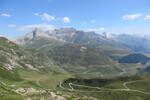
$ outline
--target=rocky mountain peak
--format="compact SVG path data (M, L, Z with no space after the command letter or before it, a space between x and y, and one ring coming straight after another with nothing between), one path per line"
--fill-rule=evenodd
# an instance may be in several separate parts
M74 28L60 28L57 33L59 34L63 34L66 33L64 34L75 33L76 31L76 29Z
M49 30L45 32L45 33L49 35L56 34L67 34L76 33L77 30L74 28L61 28L59 29Z
M35 28L33 31L33 37L36 35L43 34L45 32L42 32L40 28Z
M76 34L84 34L84 31L77 31Z

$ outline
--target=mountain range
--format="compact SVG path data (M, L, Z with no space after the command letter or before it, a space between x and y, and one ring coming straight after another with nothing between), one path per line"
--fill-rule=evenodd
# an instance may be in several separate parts
M42 32L38 27L31 32L17 39L17 43L18 42L24 46L26 47L30 47L39 50L45 48L49 46L55 46L65 44L77 44L91 46L96 46L94 47L103 46L108 46L120 48L129 50L135 52L144 52L149 53L150 45L150 40L147 39L143 37L139 37L134 35L122 34L117 35L115 34L109 33L103 32L105 33L98 34L94 32L85 32L81 30L77 30L73 28L63 28L51 30L45 31L47 32ZM39 42L40 40L40 44Z

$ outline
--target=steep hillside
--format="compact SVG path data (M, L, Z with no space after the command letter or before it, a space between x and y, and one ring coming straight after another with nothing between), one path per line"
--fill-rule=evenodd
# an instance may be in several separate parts
M150 62L147 62L146 64L141 67L138 68L138 74L150 74Z
M55 64L68 71L80 77L100 77L104 75L109 76L107 77L111 77L118 76L128 74L128 75L133 74L135 74L136 69L135 65L133 65L129 68L133 68L132 69L128 71L128 65L125 65L117 63L117 62L110 58L110 56L108 55L100 49L98 48L84 45L72 44L65 44L67 45L58 46L46 52L49 58L53 59L54 62L55 60ZM124 70L127 70L127 72L124 72Z
M47 64L52 64L52 63L48 57L43 54L31 49L27 49L23 47L19 46L3 37L0 37L0 66L10 70L14 68L15 67L28 68L33 69L37 70L35 69L40 69L44 68L44 65Z
M66 64L68 63L74 65L88 66L89 65L103 65L110 62L109 58L107 58L107 56L102 52L96 48L91 48L93 47L83 45L71 44L66 44L68 45L64 45L56 47L52 50L48 52L47 53L47 54L49 57L54 59L54 61L58 62L60 64Z
M146 62L150 61L150 58L142 54L134 53L132 54L128 54L130 55L125 56L118 60L119 63L141 63L145 64Z
M103 45L104 46L100 46L99 49L101 50L112 59L115 60L117 60L123 57L124 56L128 55L129 54L133 52L125 49L124 49L116 47L109 46Z

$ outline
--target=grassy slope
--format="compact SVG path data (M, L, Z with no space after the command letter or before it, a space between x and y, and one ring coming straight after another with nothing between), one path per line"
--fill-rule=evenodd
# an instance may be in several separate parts
M0 81L6 84L6 86L0 83L0 98L4 98L2 99L6 100L10 99L11 100L16 100L16 98L18 98L17 100L23 100L21 99L28 97L26 96L21 96L15 93L10 90L5 89L5 88L12 89L16 89L14 90L21 88L35 88L37 90L46 90L50 89L51 91L55 90L55 89L59 83L66 79L73 77L72 75L56 66L47 66L49 72L39 71L37 71L29 69L16 68L11 71L13 72L7 71L9 70L1 69L0 71L2 71L5 73L1 73L0 76ZM44 96L42 95L30 95L29 97L38 99ZM50 95L46 95L43 97L47 97ZM16 86L11 86L14 85ZM14 73L15 71L15 75ZM10 79L11 78L13 79Z
M140 81L142 82L138 81L140 82L134 82L126 85L129 87L129 88L138 90L148 92L150 93L150 80L146 80L148 81Z
M7 90L7 86L6 88L2 83L1 85L1 82L3 82L8 85L14 84L16 82L20 82L24 80L22 79L16 74L5 69L1 68L0 67L0 99L3 100L14 100L18 99L19 100L23 99L23 97L19 95L18 94L13 92L9 90Z
M130 54L126 56L125 56L118 60L119 63L139 63L140 62L144 64L148 62L150 59L150 58L142 54L138 53L132 53L134 54Z
M84 88L73 86L75 90L76 88L77 90L70 92L70 93L66 91L63 93L67 93L69 94L73 93L74 96L81 97L85 96L90 97L92 96L93 97L97 98L99 100L149 100L150 96L149 94L145 94L137 92L127 91L102 91L95 89L88 88ZM137 76L120 78L112 79L101 79L101 81L96 81L96 80L92 82L93 81L86 82L85 80L84 83L82 78L82 80L74 81L76 84L80 84L88 86L95 86L93 87L97 86L106 88L110 88L114 89L119 88L119 89L126 88L123 85L124 81L125 82L136 80L145 80L150 79L150 75L144 75L142 76ZM149 81L145 81L143 82L138 82L127 84L127 86L131 89L139 90L147 92L149 92L150 94L149 89ZM63 84L64 87L68 88L70 87L66 84ZM72 81L66 81L68 83ZM137 86L139 87L136 87Z
M0 87L0 99L3 100L22 100L23 98L23 97L13 92L9 91L8 91L2 87Z
M109 76L117 76L114 74L118 74L121 73L123 69L127 69L126 65L124 64L117 64L117 62L110 59L109 55L108 55L100 49L99 48L91 47L83 45L72 44L69 44L65 45L56 47L48 52L46 52L49 57L50 58L51 58L60 66L66 70L72 73L78 73L78 75L80 74L84 76L88 76L90 79L90 76L95 76L96 78L99 73L100 77L102 74L106 74ZM124 52L124 51L119 49L121 53ZM84 48L82 51L81 48ZM110 52L109 50L107 53ZM108 73L109 73L111 74L108 75ZM116 50L115 48L114 52ZM125 54L127 52L123 53ZM132 65L131 67L133 68Z
M67 45L60 46L55 48L51 51L47 52L47 55L51 58L52 58L56 61L61 64L65 64L69 63L67 64L78 65L84 66L91 65L95 65L93 64L97 65L99 64L103 65L106 64L106 60L108 64L109 62L109 61L107 57L105 57L105 55L97 49L95 48L84 46L83 47L87 48L82 50L84 51L81 51L81 49L82 45L71 44L67 44Z
M100 49L105 53L111 58L115 60L117 60L123 57L124 56L128 55L128 54L132 53L132 52L125 49L117 48L118 47L104 46L105 45L99 47L99 49Z
M58 84L65 79L72 77L74 76L72 76L68 73L62 69L58 68L60 67L55 66L51 66L49 69L51 70L47 73L43 73L31 70L19 70L19 75L23 78L32 82L38 85L40 85L40 87L50 89L55 89L55 88L57 85Z
M75 76L82 78L88 78L86 79L93 78L112 78L118 76L123 76L127 75L125 76L135 75L137 73L136 64L121 64L117 63L113 62L115 63L111 63L111 65L103 66L93 66L88 68L92 70L91 72L89 71L88 73L88 71L85 73L79 73ZM125 74L123 71L124 68Z

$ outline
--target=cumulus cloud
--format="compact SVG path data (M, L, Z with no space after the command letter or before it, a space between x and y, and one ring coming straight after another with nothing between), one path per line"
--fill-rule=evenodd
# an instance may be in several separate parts
M50 15L46 13L41 14L37 13L34 13L35 16L40 16L42 19L43 20L51 21L55 19L55 17Z
M122 17L124 21L125 20L133 20L140 17L142 14L134 14L130 15L125 15Z
M46 13L43 13L45 14L41 15L43 21L44 20L51 21L55 19L56 18Z
M16 27L16 25L12 24L10 24L6 26L10 27Z
M11 17L11 15L9 14L3 13L5 14L1 14L1 16L6 17Z
M150 15L146 15L144 19L147 20L149 20L150 19Z
M85 29L85 31L93 31L98 32L105 31L105 28L99 27L101 28L93 28Z
M17 29L19 31L30 31L36 28L39 28L43 30L43 31L52 30L56 28L52 25L48 24L35 24L33 25L29 25L23 26Z
M62 18L62 19L64 23L69 23L70 22L70 18L69 17L66 17Z
M55 17L50 15L46 13L41 14L37 13L34 13L35 16L40 16L42 19L43 20L51 21L56 19L56 21L61 21L65 23L69 23L70 22L70 18L68 17L59 18L55 18Z

